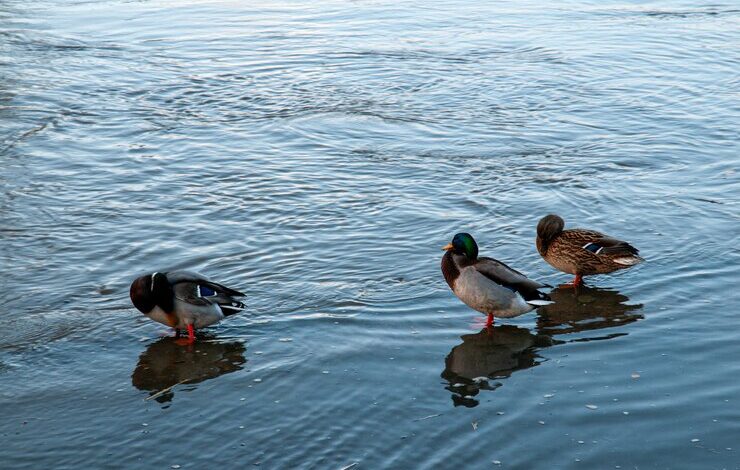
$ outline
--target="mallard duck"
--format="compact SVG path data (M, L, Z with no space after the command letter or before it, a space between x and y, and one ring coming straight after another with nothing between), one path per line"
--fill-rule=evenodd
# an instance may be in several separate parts
M542 218L538 223L536 244L538 252L550 265L563 272L575 275L572 285L577 288L582 282L582 276L610 273L620 269L626 269L645 260L638 255L638 250L628 243L608 236L596 231L583 229L574 229L564 230L564 220L559 216L551 214Z
M243 293L211 281L205 275L188 271L174 271L164 273L156 272L142 276L133 281L130 290L130 298L137 309L153 320L176 329L178 337L182 328L188 331L188 339L191 343L195 338L194 329L203 328L218 322L225 317L241 311L245 306L234 297L243 297Z
M540 306L549 304L549 297L538 290L546 285L532 280L503 263L492 258L478 256L478 245L469 233L457 233L451 243L442 248L446 251L442 259L441 266L442 272L447 283L458 298L471 308L488 315L486 327L491 327L494 315L505 318L510 318L529 312Z

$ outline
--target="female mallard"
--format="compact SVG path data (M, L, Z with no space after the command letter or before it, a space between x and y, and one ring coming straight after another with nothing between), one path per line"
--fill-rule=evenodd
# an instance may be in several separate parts
M494 259L486 257L478 257L478 247L472 236L466 233L457 233L451 243L443 248L446 252L442 259L441 268L446 281L454 293L469 307L488 315L486 327L492 326L494 315L505 318L514 317L528 312L540 306L549 304L549 297L538 290L546 285L529 279L521 273Z
M630 267L645 260L638 255L639 251L628 243L591 230L581 229L574 229L564 230L564 221L560 216L550 214L544 217L538 222L536 245L539 253L549 264L561 271L575 275L572 285L576 287L582 283L582 276L598 274L603 274Z
M132 284L130 290L130 298L137 309L153 320L176 329L177 337L180 333L180 329L187 329L190 343L195 339L194 329L203 328L218 322L225 317L241 311L245 306L234 297L243 297L243 293L211 281L200 273L187 271L174 271L165 273L156 272L137 278Z

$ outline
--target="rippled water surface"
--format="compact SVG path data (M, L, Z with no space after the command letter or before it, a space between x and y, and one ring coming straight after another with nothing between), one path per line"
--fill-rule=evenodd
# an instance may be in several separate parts
M540 2L301 2L118 1L45 1L0 3L0 410L0 459L2 468L240 468L522 468L740 468L740 293L740 179L737 172L740 122L740 8L733 2L562 2L548 7ZM585 289L554 289L555 304L483 331L480 315L464 306L449 290L439 271L440 249L458 230L474 233L483 253L505 261L535 278L556 286L570 279L542 262L534 247L535 224L547 212L558 212L569 222L625 238L640 248L648 262L618 275L593 277ZM248 311L207 330L190 349L174 343L165 327L149 321L129 304L128 285L147 270L196 269L247 293Z

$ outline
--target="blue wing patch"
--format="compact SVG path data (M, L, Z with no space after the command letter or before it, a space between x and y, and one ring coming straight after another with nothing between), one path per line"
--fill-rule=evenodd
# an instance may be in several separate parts
M585 245L582 248L595 254L599 253L603 247L600 246L595 243L589 243Z
M203 285L199 285L199 296L202 297L208 297L216 295L216 294L215 290L214 290L209 287Z

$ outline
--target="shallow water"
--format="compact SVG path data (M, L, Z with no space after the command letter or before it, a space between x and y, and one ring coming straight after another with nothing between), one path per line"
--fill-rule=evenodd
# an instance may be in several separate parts
M732 2L698 5L678 2L566 2L550 7L522 1L473 6L467 2L63 2L47 1L0 4L0 265L3 288L0 292L0 458L3 468L84 467L190 468L259 465L265 468L558 468L740 468L739 257L740 8ZM534 247L534 224L547 212L561 213L568 222L629 239L648 262L618 275L593 277L586 289L553 291L557 303L482 332L482 318L455 298L440 275L440 249L458 230L474 233L484 254L499 258L537 279L556 285L570 279L542 262ZM129 282L144 271L192 268L247 292L248 311L208 330L194 347L184 349L165 336L170 332L135 312L128 299Z

